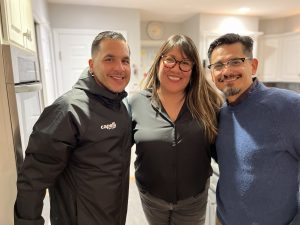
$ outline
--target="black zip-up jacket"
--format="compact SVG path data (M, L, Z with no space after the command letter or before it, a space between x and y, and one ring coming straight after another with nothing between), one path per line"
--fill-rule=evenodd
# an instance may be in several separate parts
M131 119L122 100L127 94L125 92L118 94L109 91L95 82L94 78L86 69L72 90L65 94L44 110L34 127L30 137L25 160L18 178L17 186L18 192L15 207L15 225L41 225L45 223L41 216L43 201L46 189L49 187L51 212L50 211L51 225L125 225L128 197L131 136Z

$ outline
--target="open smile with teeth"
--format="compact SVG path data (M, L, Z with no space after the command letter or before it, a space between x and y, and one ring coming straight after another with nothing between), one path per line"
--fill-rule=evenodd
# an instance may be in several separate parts
M168 76L169 79L173 81L178 81L182 79L182 78L174 76Z
M224 77L220 78L220 82L231 82L239 79L241 76L222 76Z
M109 76L112 78L118 80L123 80L124 79L123 75L122 77L118 76Z

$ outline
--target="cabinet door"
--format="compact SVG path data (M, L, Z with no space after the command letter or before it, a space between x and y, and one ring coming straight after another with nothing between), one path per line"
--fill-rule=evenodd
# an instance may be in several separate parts
M8 29L9 35L9 39L14 42L18 44L23 45L23 38L22 25L21 8L20 0L6 0L5 3L7 11L6 10L7 15Z
M2 19L0 15L0 44L4 43L3 42L3 36L2 29L3 31L2 24ZM1 14L2 13L1 10L1 8L0 9ZM1 7L1 5L0 6Z
M300 82L300 65L299 61L300 57L300 34L292 34L294 35L289 35L284 37L283 39L282 48L283 53L282 56L282 64L281 77L283 81L285 81Z
M10 121L9 103L8 102L7 95L8 95L5 82L4 72L2 58L2 53L0 50L0 114L0 156L0 175L1 179L0 186L0 196L1 194L0 209L1 215L0 224L13 225L13 212L14 202L16 195L16 181L17 177L15 156L14 151L12 131L12 125Z
M280 45L281 39L278 37L265 37L261 40L260 47L259 55L260 63L259 67L260 75L259 73L260 78L264 81L276 81L278 80L278 76L280 69L280 63L279 59L280 55Z
M35 34L33 18L32 11L32 7L31 0L20 0L22 10L21 11L21 15L23 22L22 27L22 31L24 38L24 47L31 50L35 52L36 50Z

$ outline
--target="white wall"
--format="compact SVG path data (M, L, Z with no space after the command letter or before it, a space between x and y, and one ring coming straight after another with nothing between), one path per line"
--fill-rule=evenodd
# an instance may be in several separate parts
M198 48L200 54L203 59L206 58L207 46L205 42L206 36L209 35L214 34L214 36L224 34L230 32L245 34L249 34L254 33L259 31L259 17L239 16L216 15L212 14L197 14L188 19L182 23L167 23L161 22L164 27L164 34L162 38L164 40L168 38L171 34L181 33L186 35L192 38ZM151 39L147 36L146 30L148 22L142 22L141 27L141 36L142 40L147 40Z
M201 31L207 31L217 33L225 33L232 32L236 33L252 31L258 31L259 27L259 18L257 17L243 16L231 16L225 15L205 14L201 14L200 17L200 27Z
M156 21L159 22L163 25L163 35L161 39L161 41L165 41L167 39L172 35L177 34L179 34L183 32L182 28L182 24L180 23L176 23L164 22ZM146 40L151 40L149 36L147 34L147 27L149 22L141 22L141 30L140 28L141 36L141 40L145 41Z
M34 17L34 19L38 21L40 23L44 23L49 24L48 6L47 5L46 0L32 0L32 9Z
M104 30L123 30L127 32L128 43L130 47L131 51L131 64L136 66L137 70L132 69L132 75L129 88L135 83L143 76L140 73L140 48L141 44L140 31L140 18L139 11L135 9L113 8L92 6L74 5L53 4L49 4L49 13L50 23L53 29L59 28L66 29L84 29L97 30L95 29Z
M178 34L184 34L192 38L195 42L196 44L199 39L199 27L200 29L199 20L199 15L197 15L192 17L181 23L175 23L156 21L159 22L163 25L164 30L162 38L158 41L162 42L169 38L171 35ZM147 41L151 40L149 36L147 34L147 27L149 22L147 22L143 21L142 23L141 21L141 30L140 28L141 36L141 40L146 41Z
M191 38L192 38L196 45L197 46L199 46L200 38L200 16L199 14L190 18L183 22L182 26L183 30L183 33Z
M212 40L221 35L227 33L231 32L238 33L246 35L259 35L259 17L241 16L229 16L225 15L205 14L197 14L188 19L182 23L167 23L161 22L164 27L164 34L162 38L164 40L168 38L171 34L181 33L186 35L192 38L196 45L198 49L200 56L201 60L205 60L207 58L207 54L208 46ZM142 22L141 27L141 36L142 40L150 40L146 32L148 22ZM156 50L159 47L155 46Z
M36 38L38 49L37 47L39 57L41 77L43 88L43 94L45 107L50 104L57 98L57 94L56 87L57 87L55 79L55 68L53 50L53 44L52 33L50 24L49 20L48 7L46 0L32 0L32 5L33 17L36 24Z

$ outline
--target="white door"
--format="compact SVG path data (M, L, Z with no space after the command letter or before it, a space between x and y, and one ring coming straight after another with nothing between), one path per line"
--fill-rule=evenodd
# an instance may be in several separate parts
M56 30L55 34L54 34L56 50L57 74L58 92L58 96L70 90L75 83L78 79L83 69L88 66L88 61L90 57L90 50L92 41L99 32L100 31L72 30Z
M91 56L91 46L92 42L98 33L103 30L83 30L61 29L54 29L54 36L56 56L57 73L58 93L60 95L66 92L71 89L74 84L75 84L84 68L88 67L88 61ZM117 31L122 33L126 39L126 32L122 31Z

